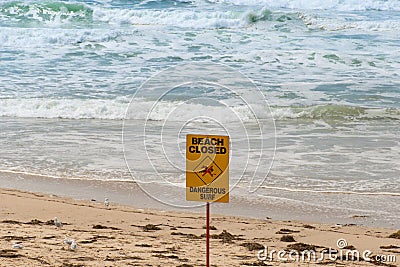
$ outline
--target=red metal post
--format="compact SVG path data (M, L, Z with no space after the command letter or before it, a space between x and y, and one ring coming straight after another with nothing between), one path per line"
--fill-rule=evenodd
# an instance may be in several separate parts
M208 267L210 266L210 262L209 257L210 256L209 251L210 246L209 245L209 241L210 235L209 237L210 215L210 204L208 201L206 204L206 267Z

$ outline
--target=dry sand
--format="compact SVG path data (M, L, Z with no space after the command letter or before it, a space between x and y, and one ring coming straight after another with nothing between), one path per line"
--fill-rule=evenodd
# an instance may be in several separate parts
M149 210L117 205L110 200L110 208L106 208L101 200L93 201L81 201L53 196L6 189L0 189L0 266L119 266L205 266L204 214ZM276 221L224 216L212 214L211 266L376 266L400 266L400 239L387 237L397 231L392 229L376 229L353 225L332 225L293 221ZM372 255L395 255L396 262L385 263L360 261L326 259L322 262L290 261L280 261L274 253L274 260L259 261L256 254L265 244L269 250L291 250L287 247L294 244L302 243L316 246L315 250L319 253L325 248L337 248L337 239L346 239L350 249L361 251L368 250L372 251ZM67 239L74 239L78 247L74 250L63 242ZM57 216L63 223L62 228L57 228L52 221ZM282 242L281 238L288 235L292 236L295 242ZM13 248L13 244L21 244L23 249ZM281 256L288 258L287 254Z

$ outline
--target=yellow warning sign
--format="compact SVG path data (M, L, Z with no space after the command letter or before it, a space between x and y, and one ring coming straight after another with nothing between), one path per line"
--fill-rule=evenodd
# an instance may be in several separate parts
M189 201L216 202L229 202L229 136L205 135L198 135L188 134L186 140L186 199Z

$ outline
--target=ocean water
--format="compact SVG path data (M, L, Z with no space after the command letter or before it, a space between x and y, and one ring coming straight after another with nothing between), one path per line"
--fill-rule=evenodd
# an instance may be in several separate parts
M117 1L1 1L0 9L0 172L13 175L30 174L43 177L91 180L141 181L157 189L157 197L170 204L185 205L183 193L169 194L181 190L184 183L183 164L184 133L191 132L229 133L232 137L231 175L234 201L286 211L282 218L316 217L323 221L348 219L355 215L366 216L361 223L399 227L400 217L400 71L400 2L396 0L341 1L260 0L134 1L121 0ZM235 96L213 86L184 86L155 103L157 99L140 86L161 71L187 63L198 65L216 63L236 70L253 81L268 102L262 108L263 135L259 135L259 125L246 107L234 103ZM143 154L143 136L149 157L154 157L156 167L134 156L136 150ZM212 122L196 118L207 111L217 115ZM135 162L129 165L134 177L130 173L125 161L133 155ZM232 103L229 110L217 104L221 100ZM157 161L160 152L175 156ZM259 162L257 148L265 151L263 161ZM248 82L242 89L250 92L252 86ZM216 101L200 101L203 96ZM159 144L167 149L159 152ZM263 217L254 208L254 215Z

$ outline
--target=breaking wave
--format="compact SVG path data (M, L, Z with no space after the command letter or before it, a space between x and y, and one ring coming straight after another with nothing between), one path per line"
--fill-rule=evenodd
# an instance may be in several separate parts
M201 10L172 5L168 6L161 5L161 1L151 1L154 7L150 8L143 8L147 1L138 2L131 5L122 4L118 5L103 5L72 2L33 2L13 1L0 4L0 25L6 26L27 28L36 27L57 27L61 26L67 28L72 27L84 28L109 27L115 25L123 26L154 25L159 25L183 28L199 29L232 28L240 28L268 21L276 23L287 23L295 21L300 25L318 24L313 16L304 12L318 9L327 10L356 11L382 10L389 11L400 11L400 1L368 1L361 3L356 3L350 0L344 1L325 1L315 0L305 4L301 1L288 0L274 1L238 1L228 1L188 1L185 5L200 6ZM346 25L330 26L330 28L362 27L378 29L392 28L399 26L394 22L395 26L391 24L367 25Z
M51 99L39 98L17 99L0 99L0 117L39 118L89 119L116 120L121 120L125 118L126 112L130 99L126 97L121 97L114 99ZM127 119L148 119L157 121L161 121L167 119L174 121L186 121L192 118L197 117L199 113L205 116L212 116L222 122L236 121L239 119L243 121L252 121L254 117L249 109L244 106L236 106L228 108L224 106L205 106L204 104L192 103L188 103L181 101L162 101L153 106L155 102L136 99L131 105ZM272 107L271 112L275 120L329 120L346 121L383 119L400 120L400 110L393 108L370 108L340 105L314 105L316 106L296 107ZM169 117L173 111L175 117ZM268 109L267 105L263 108Z
M26 26L35 25L38 23L47 24L51 23L56 24L60 24L68 22L73 23L87 23L93 21L93 10L85 4L76 3L54 2L44 2L40 3L32 2L27 3L25 2L7 2L0 5L0 21L6 24L12 24L10 25L18 24L21 26Z

